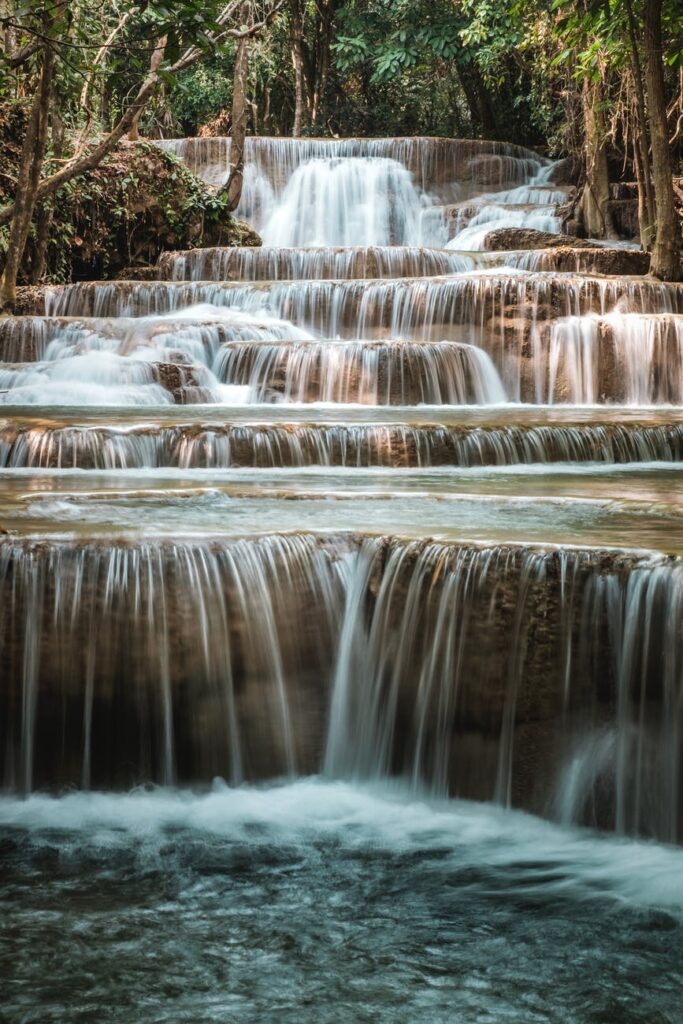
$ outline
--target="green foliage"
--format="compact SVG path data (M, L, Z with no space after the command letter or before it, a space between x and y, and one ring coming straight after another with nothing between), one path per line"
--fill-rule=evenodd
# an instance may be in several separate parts
M122 147L94 170L68 183L51 201L48 208L51 218L47 256L47 275L53 283L82 278L113 277L125 267L152 265L164 249L185 248L203 244L254 244L256 237L230 215L226 202L206 186L172 155L151 144L141 142ZM13 108L0 108L0 147L13 155L8 171L16 170L18 152L10 133L16 131L17 117ZM26 253L23 279L27 280L34 262L39 214L34 223ZM6 226L0 230L0 264L8 241L8 232Z
M167 101L172 111L174 120L178 123L181 134L192 133L201 125L211 120L223 109L230 107L232 95L233 53L219 59L215 58L192 68L175 79Z

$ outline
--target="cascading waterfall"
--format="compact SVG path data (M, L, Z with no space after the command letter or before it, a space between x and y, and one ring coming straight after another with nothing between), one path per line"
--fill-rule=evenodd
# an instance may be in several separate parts
M185 365L182 358L169 363L159 359L134 359L96 350L89 353L51 361L21 364L0 371L0 404L19 405L62 405L71 406L90 405L155 406L173 403L212 403L227 401L237 404L248 399L247 391L222 386L205 366Z
M581 516L593 515L597 537L612 477L590 489L600 467L634 463L633 490L613 516L634 535L648 502L665 523L678 507L670 494L683 450L683 425L672 407L683 403L683 288L650 280L582 275L582 254L572 248L567 272L547 273L543 254L485 253L486 234L499 227L534 227L557 232L570 189L555 184L555 165L520 146L444 139L324 140L248 139L241 213L261 230L267 246L164 253L155 280L83 282L49 288L22 317L0 320L0 469L11 484L3 501L9 529L0 546L1 763L6 789L123 788L141 781L201 785L218 775L232 784L309 773L356 780L400 776L416 792L491 800L577 823L680 841L683 582L679 551L643 532L643 549L581 548L572 532L571 503L582 473ZM418 522L399 538L401 524L375 530L374 487L360 470L405 468L405 487L443 509L438 542ZM223 184L229 169L230 141L223 138L161 142L214 187ZM549 506L533 504L546 484L567 539L556 549L528 542ZM489 518L462 535L467 496L500 507L501 529L479 544ZM365 504L338 529L313 519L314 498L330 509L355 492ZM292 508L270 533L260 510L275 492ZM583 463L566 486L552 479L556 463ZM339 467L339 474L308 473L307 485L292 483L296 467ZM259 496L240 506L240 487ZM39 509L28 497L53 492ZM480 472L475 467L508 467L511 473Z
M398 162L412 173L419 188L426 191L443 187L448 191L458 182L480 182L488 187L511 182L522 182L539 175L542 169L550 169L551 164L524 147L492 141L418 137L400 138L301 139L248 137L245 144L245 171L266 179L274 191L281 192L297 169L313 160L364 159L384 159ZM230 138L197 138L189 139L161 140L156 143L174 154L194 172L211 184L222 184L227 178L230 166Z
M683 289L650 280L581 277L574 275L551 275L495 270L454 276L384 281L302 281L255 284L196 282L80 283L47 290L45 301L47 317L142 317L176 312L201 302L253 315L259 312L290 319L299 327L317 330L332 338L345 328L357 332L365 326L387 326L399 337L404 332L420 339L441 325L485 326L492 317L510 308L536 310L539 318L555 310L557 315L581 315L591 312L607 313L622 305L624 312L661 313L683 312Z
M264 246L262 247L222 249L216 248L190 250L179 253L163 253L159 261L159 275L161 279L177 281L232 281L252 281L345 279L413 277L461 272L474 269L474 258L462 253L455 253L412 246L379 246L325 247L302 249Z
M594 315L560 318L551 324L547 360L547 388L539 387L538 400L548 402L594 403L601 400L607 380L612 380L611 399L630 405L669 404L683 404L683 317L624 313L612 313L599 317Z
M616 279L493 270L442 277L383 280L309 280L268 283L160 282L121 286L117 284L79 284L53 290L46 296L48 323L28 319L23 346L36 349L55 331L46 354L96 345L135 353L136 346L166 351L173 362L177 351L214 369L214 361L221 361L220 340L287 340L325 338L464 342L483 350L480 360L490 359L503 385L502 397L514 402L591 404L604 401L647 404L680 401L682 370L679 320L683 306L681 288L632 278ZM98 316L103 324L88 341L87 329L59 318ZM126 331L108 326L120 317ZM211 402L211 382L205 382L204 393ZM35 341L29 341L35 323Z
M61 778L85 786L127 785L149 776L167 785L180 778L200 780L219 774L235 782L264 775L293 774L306 754L307 689L319 685L340 605L340 578L334 566L346 544L328 545L311 537L282 537L230 544L67 545L47 546L41 542L4 545L0 551L2 657L9 684L2 692L4 744L9 757L5 785L29 790ZM56 731L53 716L59 707L61 727ZM307 672L300 672L299 658L306 658Z
M447 248L459 250L478 250L486 248L486 238L491 231L507 228L522 228L551 233L559 233L561 225L554 206L546 205L534 206L530 204L516 208L495 202L480 207L468 221L467 226L457 233L447 244Z
M21 317L0 317L0 854L2 1021L273 1020L306 1024L366 1018L384 1024L423 1020L673 1023L680 1001L683 826L683 287L645 278L647 254L571 244L540 251L497 251L534 242L516 227L558 232L575 199L570 168L518 146L471 139L248 139L239 214L261 231L267 246L170 251L137 279L20 288ZM230 139L202 138L159 142L216 189L230 171Z
M0 425L0 468L59 469L220 469L232 467L276 468L280 466L378 467L505 466L562 463L626 464L636 462L680 462L683 458L683 424L589 424L542 426L460 427L435 424L298 424L257 423L124 426L108 425L35 425Z
M225 342L241 340L304 340L312 336L287 321L280 321L267 316L259 320L247 312L206 305L189 306L167 316L130 318L118 317L108 319L29 316L0 320L0 350L6 363L55 360L96 351L112 352L116 354L147 357L163 353L210 365L220 345Z
M443 404L492 404L505 402L505 393L495 368L484 351L473 346L449 342L417 345L406 343L314 342L272 345L268 343L234 343L223 346L216 358L214 368L219 379L229 384L247 386L257 401L362 403L372 405Z
M546 187L552 164L524 148L505 144L438 139L302 140L251 138L246 141L243 191L237 213L260 232L266 245L281 246L357 245L361 243L382 245L413 244L444 245L448 240L436 211L438 204L484 191L484 197L476 212L480 223L497 216L493 205L499 189L503 203L522 202L530 207L525 216L505 213L506 224L559 232L560 223L554 212L557 204L566 201L566 193ZM168 140L158 143L176 155L211 186L221 186L230 173L230 139L214 139ZM462 248L479 249L486 229L464 235ZM525 197L517 200L507 197L518 192Z
M280 201L260 227L260 232L266 244L272 246L406 245L418 239L421 210L426 201L416 190L409 171L397 161L384 158L347 158L330 160L314 159L296 169L285 188Z
M547 734L539 729L534 741L543 747L545 769L549 768L547 747L560 738L565 745L573 734L600 734L604 727L582 717L586 698L614 706L613 749L576 787L575 755L559 760L560 794L571 778L573 821L600 818L599 787L613 790L605 805L614 811L617 831L646 832L674 841L680 830L682 653L680 623L683 617L683 572L680 564L620 565L618 557L608 572L595 571L605 557L591 552L540 552L503 549L473 550L417 543L389 548L370 615L364 602L376 557L371 541L360 550L356 587L350 586L335 679L325 766L332 775L382 776L389 772L407 772L417 786L427 778L437 789L453 791L511 803L526 758L538 756L538 750L520 750L516 727L529 707L532 718L544 717ZM544 604L544 630L530 645L527 632L537 623L538 601ZM613 676L616 692L608 696L597 680ZM486 733L497 737L487 750ZM543 683L535 674L544 665ZM474 744L467 733L480 734Z
M417 787L540 808L549 798L548 787L527 771L542 750L544 772L586 781L570 798L578 819L673 840L679 835L681 688L683 684L683 568L679 561L597 551L472 546L301 535L228 541L146 544L7 542L0 546L2 660L12 681L2 694L7 754L6 785L30 788L67 779L81 785L124 785L144 776L163 782L206 779L217 773L233 781L325 767L334 776L407 774ZM575 772L577 743L607 728L614 732L612 752L593 776ZM613 792L606 820L599 799L605 786Z

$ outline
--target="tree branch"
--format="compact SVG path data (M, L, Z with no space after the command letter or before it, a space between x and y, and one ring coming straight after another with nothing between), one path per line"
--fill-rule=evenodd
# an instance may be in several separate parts
M88 152L82 154L78 152L58 170L40 182L35 201L40 202L77 177L95 168L111 153L133 125L161 82L161 57L164 51L157 46L152 56L149 70L134 99L121 116L112 130ZM270 24L284 4L285 0L277 0L265 18L251 26L226 29L209 39L212 46L218 46L226 38L243 39L257 34ZM185 70L205 55L205 49L193 45L166 71L166 75L176 75ZM240 5L239 0L234 0L224 8L217 20L223 24L231 18ZM14 203L0 209L0 225L9 222L14 214Z

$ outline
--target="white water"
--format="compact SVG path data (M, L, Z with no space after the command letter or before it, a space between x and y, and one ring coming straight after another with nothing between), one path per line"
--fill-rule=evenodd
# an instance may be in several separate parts
M349 158L328 160L312 160L298 167L285 187L281 198L261 227L264 244L278 246L312 246L393 245L419 244L420 212L427 201L414 187L410 173L398 161L382 158Z
M164 255L157 282L82 283L48 294L48 315L0 321L2 524L0 551L0 770L9 795L0 798L2 1020L177 1024L191 1022L434 1024L676 1024L683 996L683 914L681 837L683 540L680 497L683 291L652 282L501 270L505 258L543 269L539 256L473 255L494 227L558 229L567 192L551 184L552 164L519 147L468 140L249 140L241 208L274 245L260 250L208 250ZM214 187L226 181L229 139L166 143ZM11 795L69 785L122 791ZM529 807L557 825L503 806Z
M312 840L333 843L349 852L369 849L394 854L438 852L460 870L466 864L505 871L530 860L544 863L544 872L555 868L565 874L564 893L589 902L600 896L635 906L665 907L683 918L683 891L677 882L683 869L683 851L654 844L614 839L607 841L587 831L565 829L531 816L483 804L422 798L398 785L352 785L312 778L272 788L229 788L218 780L204 796L190 791L138 790L127 795L73 794L56 799L40 795L19 801L0 797L0 826L29 829L37 842L53 843L52 830L60 832L63 844L73 844L75 851L124 848L136 844L140 862L153 864L171 833L189 830L209 837L244 843L255 850L264 845L308 846ZM527 892L551 884L540 875L535 881L532 870L527 880Z
M629 405L668 404L680 405L683 401L683 317L646 316L634 313L612 312L599 317L595 315L558 318L551 326L548 354L547 390L541 385L537 397L543 401L593 404L602 400L601 389L605 382L601 375L601 364L611 365L616 382L616 398Z
M567 201L567 192L551 188L546 185L551 167L542 166L526 184L483 196L463 208L462 216L458 216L456 232L447 244L447 248L458 250L480 250L486 248L486 237L491 231L507 228L529 229L556 234L562 231L562 222L557 209Z

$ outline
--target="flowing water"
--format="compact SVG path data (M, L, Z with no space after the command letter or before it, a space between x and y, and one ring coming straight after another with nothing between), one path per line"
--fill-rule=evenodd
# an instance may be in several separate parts
M570 189L555 183L556 166L521 146L445 139L248 140L241 214L263 234L264 247L164 253L154 281L84 282L50 289L25 316L0 320L0 894L1 1022L339 1021L624 1024L679 1024L683 1002L683 288L632 278L549 270L542 253L488 253L487 234L502 226L559 231ZM214 188L230 173L230 139L195 139L162 143Z

